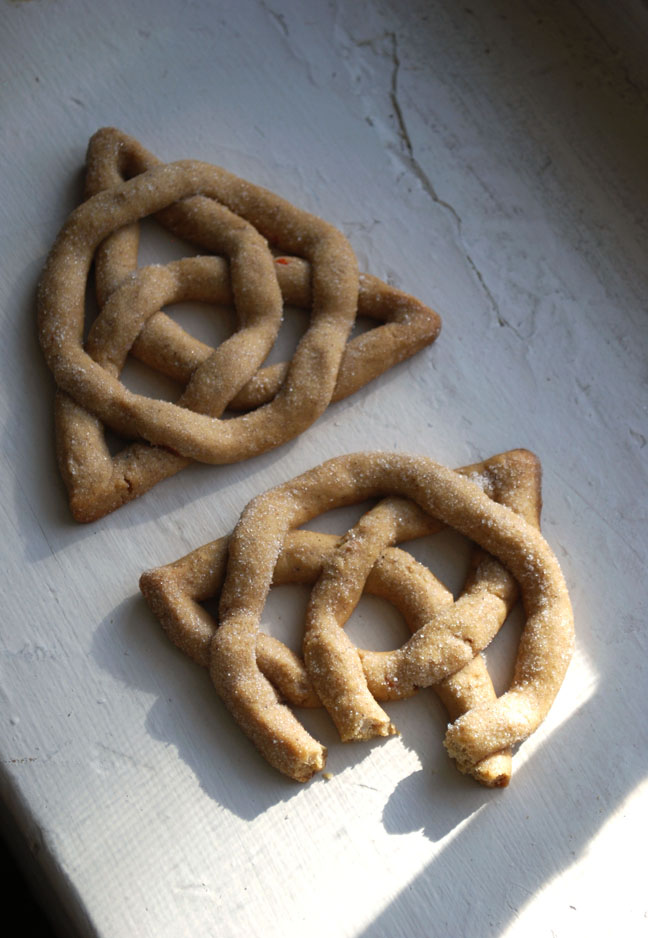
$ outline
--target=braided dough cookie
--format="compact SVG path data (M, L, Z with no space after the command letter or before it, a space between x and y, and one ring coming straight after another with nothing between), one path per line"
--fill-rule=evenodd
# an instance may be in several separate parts
M140 579L140 588L171 640L197 663L209 667L211 643L218 624L200 603L217 595L225 578L229 537L224 537L200 548L168 566L145 572ZM452 601L452 596L430 571L403 550L386 548L377 559L366 580L365 592L389 600L399 609L412 633L422 627L439 606ZM272 684L282 700L296 707L320 707L321 703L301 659L279 640L259 631L256 647L256 660L260 671ZM343 539L332 535L298 530L288 533L274 571L273 585L292 583L313 584ZM470 664L436 688L453 719L467 710L495 699L495 693L483 659L479 654ZM380 505L398 512L401 519L400 539L409 540L435 532L440 526L421 512L413 503L398 499L386 499ZM485 760L470 773L485 785L502 786L509 783L511 771L511 752L505 751Z
M202 547L176 563L142 575L141 588L172 640L211 672L214 683L238 722L272 765L297 780L306 780L324 765L325 752L276 696L301 707L324 702L345 740L394 733L393 724L375 701L408 696L418 687L434 684L453 721L445 742L460 769L488 785L506 785L510 777L510 747L528 736L544 718L562 681L571 653L573 626L569 601L559 566L539 532L540 486L538 461L527 451L514 451L452 473L425 458L365 452L335 459L251 501L232 536ZM457 602L429 571L393 544L439 530L439 521L449 523L490 553L476 550L467 583ZM384 654L358 651L341 630L364 589L389 599L400 609L413 634L402 650ZM313 582L304 646L305 664L277 640L260 632L258 625L270 582ZM513 576L519 581L527 615L511 689L498 700L479 651L486 646L505 619L518 593ZM388 495L342 538L293 530L298 525L331 508ZM219 628L199 602L220 590Z
M220 464L248 458L296 437L320 416L330 401L343 398L436 338L440 327L439 317L418 301L370 276L358 276L355 258L345 237L330 225L279 198L216 167L194 161L163 165L131 138L110 128L93 136L88 150L87 200L68 218L50 254L39 289L39 334L44 353L58 385L56 416L58 458L74 516L81 521L96 520L196 460ZM161 306L187 300L235 305L239 329L216 350L192 338L161 310ZM187 258L169 265L137 268L138 220L153 213L167 229L220 256ZM187 386L177 403L155 400L129 391L118 379L129 352ZM284 302L311 309L311 322L290 363L261 368L278 334ZM86 280L94 259L100 313L83 345ZM135 441L113 458L104 439L104 425ZM356 314L369 316L384 324L346 343ZM226 408L247 410L231 420L220 419ZM285 254L275 257L268 243Z

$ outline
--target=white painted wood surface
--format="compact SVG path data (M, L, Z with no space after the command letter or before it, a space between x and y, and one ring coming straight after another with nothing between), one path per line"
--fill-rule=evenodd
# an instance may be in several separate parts
M640 52L646 7L630 1L615 18L604 3L490 0L351 3L286 1L2 2L2 253L3 573L1 782L4 805L57 898L65 932L104 938L249 935L365 938L646 935L648 924L642 848L646 826L646 329L647 85ZM361 449L410 450L456 466L520 445L537 451L544 465L544 529L571 587L578 633L577 653L550 719L516 756L513 782L507 791L487 792L457 774L442 750L445 719L431 692L390 708L403 736L369 745L341 746L321 714L306 719L329 747L331 779L298 786L272 773L238 732L203 674L168 643L137 592L138 575L230 530L249 497L335 454ZM73 524L55 466L52 420L53 387L35 338L34 288L51 241L80 196L84 150L90 134L107 123L129 131L163 159L198 158L221 164L339 225L351 239L362 268L392 281L439 309L445 323L438 343L327 413L316 426L291 445L240 466L191 468L96 525ZM364 600L351 628L361 640L396 641L397 624L381 604ZM285 588L273 594L265 625L297 630L305 595ZM491 654L500 684L505 681L515 628Z

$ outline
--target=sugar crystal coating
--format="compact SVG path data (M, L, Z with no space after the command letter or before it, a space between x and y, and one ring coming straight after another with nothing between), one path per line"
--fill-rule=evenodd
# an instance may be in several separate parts
M73 212L59 234L45 266L39 290L39 336L45 355L59 388L56 408L57 450L73 513L79 521L96 520L196 460L219 465L249 458L290 440L312 425L332 401L348 396L387 368L434 341L440 329L439 317L420 302L368 276L359 284L356 258L347 240L334 226L215 166L194 161L163 164L134 140L108 127L91 138L87 157L86 201ZM238 329L216 350L186 334L160 307L186 300L235 305ZM175 234L212 253L206 256L137 269L138 221L150 213ZM128 391L119 378L129 352L187 386L178 402L161 401ZM281 325L284 302L311 309L311 321L290 363L262 367ZM100 312L84 348L83 333L86 284L93 260ZM112 458L105 441L104 426L136 441ZM380 326L347 342L357 312L380 321ZM295 255L278 265L273 250ZM225 409L247 411L230 419L222 419Z
M170 566L143 574L141 588L173 640L210 671L214 684L239 724L273 766L297 780L305 780L322 765L325 753L281 700L299 706L326 705L344 741L389 735L396 730L378 702L409 696L421 687L435 686L451 717L445 745L460 769L490 787L507 785L511 769L511 747L531 734L544 718L560 686L571 655L573 636L571 608L559 565L540 533L540 464L531 453L519 449L453 472L425 458L386 453L356 453L334 459L250 501L231 537L208 544ZM445 524L451 525L477 543L466 585L457 602L433 574L394 544L436 531ZM377 653L354 648L342 628L365 589L391 601L401 610L413 634L409 641L393 652ZM258 630L268 590L273 582L314 582L306 617L303 662L278 641ZM527 615L510 689L498 699L480 653L503 624L520 588ZM334 537L295 528L332 507L378 498L384 498L342 537ZM220 590L219 625L197 603Z

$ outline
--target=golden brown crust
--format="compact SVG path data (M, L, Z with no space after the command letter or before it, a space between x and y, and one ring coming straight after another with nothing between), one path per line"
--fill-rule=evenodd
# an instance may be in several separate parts
M302 432L318 418L331 400L341 399L436 338L440 327L439 317L416 300L369 276L358 277L355 258L346 238L332 226L264 190L209 164L187 161L165 165L124 134L107 127L92 138L88 151L87 200L68 218L50 254L39 289L39 336L59 389L56 410L59 462L77 520L95 520L183 468L193 459L219 464L245 459L279 445ZM187 299L234 303L239 323L237 331L216 350L194 340L161 311L161 306ZM169 229L222 256L187 258L173 264L137 269L138 220L151 212ZM155 400L129 391L118 378L129 351L188 386L177 403ZM281 320L284 298L311 308L311 322L290 364L260 368L275 340ZM94 258L100 313L84 348L82 341L86 279ZM136 442L111 459L103 434L103 425ZM346 343L357 312L384 322L379 327ZM229 420L220 419L226 406L249 411ZM292 256L275 257L268 243Z
M329 710L343 738L354 739L393 733L392 724L376 700L397 699L435 682L453 720L445 742L460 768L487 785L505 785L510 777L510 747L530 734L544 717L561 682L571 651L573 625L569 601L558 564L539 531L540 479L538 460L527 451L514 451L452 473L425 458L382 453L362 453L334 459L250 502L230 539L209 544L170 566L142 575L141 588L174 641L210 670L215 686L244 730L274 766L291 777L305 779L324 758L324 752L276 697L275 688L291 703L317 703L313 690ZM478 550L466 586L457 603L431 573L392 544L438 529L440 519L465 534L491 555ZM279 644L259 634L258 623L269 586L273 582L316 582L309 606L304 647L306 671L295 655L279 662ZM384 656L355 649L341 629L365 588L385 597L401 609L414 635L402 649ZM517 594L513 575L520 584L527 614L512 688L498 701L481 657L475 657L501 626ZM388 496L341 539L293 529L327 509L377 496ZM218 627L197 603L217 590L223 581ZM395 657L399 670L376 666Z

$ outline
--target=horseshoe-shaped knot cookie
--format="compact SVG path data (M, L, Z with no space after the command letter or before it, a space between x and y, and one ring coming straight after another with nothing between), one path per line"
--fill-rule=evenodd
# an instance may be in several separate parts
M356 259L347 239L336 228L264 189L208 164L192 160L164 165L129 136L107 128L91 138L87 162L86 201L73 212L59 234L42 275L39 292L39 335L44 354L58 386L56 417L58 458L74 516L81 521L96 520L196 460L218 465L246 459L287 442L308 428L328 407L437 338L440 318L417 300L367 275L358 275ZM238 330L216 350L191 337L161 309L185 300L234 305ZM172 232L209 251L209 256L184 259L165 266L137 267L138 221L151 213ZM176 404L130 392L119 378L129 353L186 385ZM310 309L310 323L289 364L262 367L279 331L284 303ZM84 345L85 297L89 272L94 262L100 312ZM114 458L106 445L104 426L133 441ZM378 320L381 325L348 341L357 314ZM222 420L227 408L246 412Z
M570 602L559 565L540 532L540 468L535 456L519 449L452 472L426 458L389 453L358 453L333 459L249 502L231 536L206 545L175 563L144 574L139 585L174 642L210 671L214 684L233 715L269 762L290 777L303 781L323 767L326 754L282 701L299 706L326 706L344 741L391 735L396 729L378 702L406 697L422 687L434 685L453 721L446 734L446 747L460 769L488 786L507 785L511 769L511 747L528 737L544 719L562 682L573 648L573 623ZM434 532L448 524L476 543L466 584L457 601L433 574L395 544ZM356 649L342 629L364 590L388 598L402 613L413 635L395 652L377 653ZM271 583L305 582L314 584L306 616L303 661L276 640L259 631L259 621ZM511 688L498 699L480 653L502 626L520 590L526 615ZM345 536L336 537L295 529L323 512L371 498L382 498ZM218 625L199 603L220 592Z

